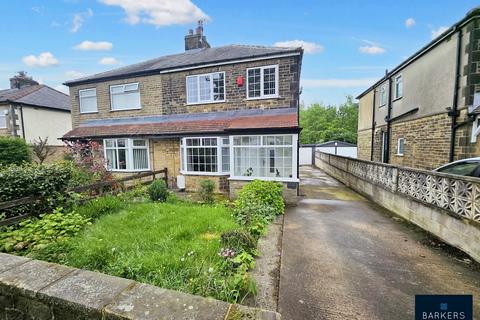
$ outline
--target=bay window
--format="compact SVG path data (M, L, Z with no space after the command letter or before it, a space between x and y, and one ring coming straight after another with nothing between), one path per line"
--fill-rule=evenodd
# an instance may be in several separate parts
M198 104L202 103L223 102L225 101L225 72L216 72L218 73L213 73L198 75L186 76L187 104Z
M110 86L111 106L111 111L123 110L140 109L141 107L139 85L139 83L129 83L131 84L114 85Z
M230 162L229 141L229 137L193 137L189 138L183 138L181 141L181 164L182 172L186 173L215 174L229 173L230 169Z
M251 136L236 136L232 137L233 170L232 176L236 178L269 178L282 180L287 179L296 179L296 139L296 135L253 135Z
M149 150L148 141L143 139L134 139L121 138L117 139L104 139L104 151L108 169L114 171L140 171L149 170L150 166L149 161Z
M278 64L273 66L267 66L247 69L247 98L251 99L260 98L267 98L274 97L278 96Z
M87 89L79 90L79 99L80 113L94 113L98 111L97 108L97 101L96 88L89 88L91 89Z

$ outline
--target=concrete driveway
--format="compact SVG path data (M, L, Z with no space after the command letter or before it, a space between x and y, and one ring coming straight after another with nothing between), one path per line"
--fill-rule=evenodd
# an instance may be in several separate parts
M454 250L448 248L415 227L391 215L319 170L308 167L301 167L301 191L305 194L298 206L287 210L284 221L279 293L279 311L284 319L414 319L414 294L474 294L474 316L480 320L480 270L477 265L465 259Z

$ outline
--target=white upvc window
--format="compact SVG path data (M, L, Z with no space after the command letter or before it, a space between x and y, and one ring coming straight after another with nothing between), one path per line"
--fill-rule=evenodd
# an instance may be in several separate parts
M229 137L186 137L181 139L181 172L185 174L199 174L211 175L230 174L230 151L229 146L230 142Z
M114 85L110 86L111 106L112 111L124 110L141 109L140 93L139 88L139 83L128 83L130 84Z
M247 99L256 99L273 98L278 97L278 83L279 79L278 70L278 65L269 65L271 66L266 66L247 69Z
M187 104L195 104L210 103L225 102L225 72L215 72L217 73L212 73L197 75L187 76L186 78Z
M379 90L379 101L380 107L386 105L387 96L386 85L387 84L382 84Z
M298 137L295 133L285 135L257 135L231 136L231 177L235 179L250 180L255 179L288 181L297 181L297 141Z
M88 88L90 89L85 89L79 90L79 97L80 113L94 113L98 112L97 105L97 101L96 88Z
M476 143L477 139L477 138L480 134L480 117L478 116L477 116L472 124L472 130L471 143Z
M394 90L395 95L394 98L397 99L401 98L403 95L403 77L400 73L400 75L396 76L394 86L395 84L395 92Z
M150 169L149 148L148 140L140 139L119 138L117 139L104 139L104 152L107 163L107 168L111 171L145 171Z
M404 149L405 139L403 138L399 138L397 142L397 155L402 156L404 155Z
M7 128L7 120L8 110L0 110L0 128L4 129Z

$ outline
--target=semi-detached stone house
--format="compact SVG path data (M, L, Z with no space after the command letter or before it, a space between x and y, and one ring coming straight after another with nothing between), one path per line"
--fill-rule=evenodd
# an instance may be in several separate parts
M72 129L70 110L70 100L69 96L45 85L41 85L37 82L33 80L24 73L20 73L10 79L10 89L0 90L0 136L10 136L23 138L27 143L31 143L42 138L43 140L48 139L48 146L53 153L45 160L48 162L63 158L64 150L64 144L60 139L64 134Z
M432 169L452 161L480 155L479 123L480 101L480 9L473 9L465 17L392 70L386 73L385 76L359 96L358 145L358 158L389 163L424 169Z
M234 194L244 184L254 179L276 180L283 183L285 196L292 201L296 197L298 188L298 135L299 79L303 52L301 48L288 48L236 45L211 48L206 40L200 24L195 33L191 31L185 38L185 52L162 57L72 81L66 83L70 88L72 111L73 130L65 135L64 139L76 140L91 139L101 143L110 169L118 173L129 173L168 168L170 187L183 187L183 180L187 191L197 191L203 178L215 181L217 191Z

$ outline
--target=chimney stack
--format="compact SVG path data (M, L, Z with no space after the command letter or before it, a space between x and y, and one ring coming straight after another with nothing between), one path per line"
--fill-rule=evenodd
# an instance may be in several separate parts
M193 49L210 48L210 44L207 42L206 38L207 37L203 35L203 21L199 19L197 27L195 30L195 34L192 29L189 30L187 35L185 37L185 51L191 50Z
M28 76L26 72L22 71L19 71L18 74L9 79L10 81L10 88L13 89L17 88L18 89L34 85L38 85L39 83Z

